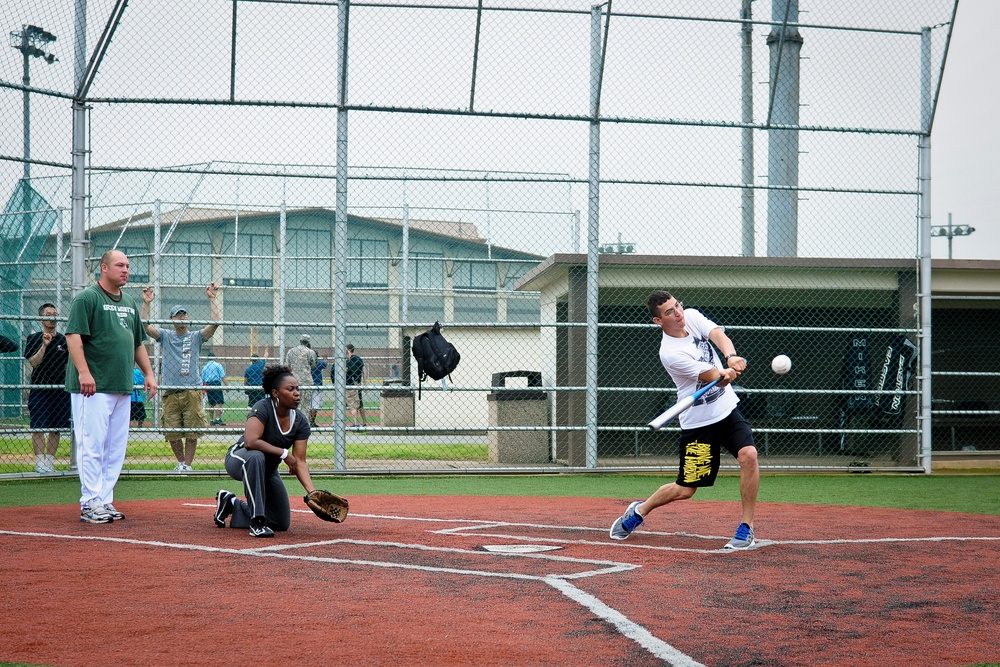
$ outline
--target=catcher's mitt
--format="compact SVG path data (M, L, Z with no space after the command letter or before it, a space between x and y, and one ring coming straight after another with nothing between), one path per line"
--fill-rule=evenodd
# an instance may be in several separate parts
M349 509L349 503L347 499L336 495L328 491L316 489L312 491L303 497L305 504L320 518L326 521L330 521L339 523L346 519Z

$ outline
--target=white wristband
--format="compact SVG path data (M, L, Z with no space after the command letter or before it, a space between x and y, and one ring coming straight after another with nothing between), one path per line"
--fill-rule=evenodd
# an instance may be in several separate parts
M286 448L282 450L282 454L280 456L280 460L284 461L288 455L290 451Z

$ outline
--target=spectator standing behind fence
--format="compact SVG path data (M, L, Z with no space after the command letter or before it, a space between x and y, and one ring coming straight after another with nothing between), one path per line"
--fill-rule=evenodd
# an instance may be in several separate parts
M353 427L358 428L364 428L367 423L366 414L363 403L363 393L361 389L352 389L348 388L346 394L346 401ZM347 364L347 376L346 383L349 387L353 385L360 387L363 383L364 365L364 360L355 353L355 348L351 343L346 346Z
M257 402L265 398L265 394L262 388L263 376L263 371L265 367L265 360L261 359L258 355L254 354L250 356L252 363L245 369L244 378L245 388L244 392L248 395L248 407L252 407Z
M131 420L137 428L142 428L146 417L145 403L146 397L145 392L140 388L144 382L142 372L137 368L133 368L133 384L137 386L132 390L131 401Z
M32 445L36 460L35 471L40 474L55 472L54 463L60 437L60 431L70 427L70 395L61 386L57 388L31 388L28 399ZM65 335L56 331L56 307L49 302L39 306L38 315L49 318L41 320L42 331L29 334L24 344L24 356L32 368L30 384L35 385L64 385L69 356ZM47 434L33 429L51 429Z
M177 304L169 311L174 330L158 328L148 323L145 328L148 335L161 343L162 355L161 384L169 388L163 391L161 424L164 429L164 437L169 443L178 462L174 470L178 472L189 472L194 458L201 429L207 425L204 412L201 379L198 362L204 341L212 337L218 328L218 324L210 324L200 330L189 331L189 314L186 307ZM216 300L217 288L214 282L206 287L205 292L209 302L211 320L216 323L220 317ZM144 320L148 318L151 303L156 296L152 287L144 287L142 314Z
M307 334L301 334L299 344L286 352L286 364L299 381L300 387L300 407L310 411L314 390L302 388L308 386L312 376L312 369L316 366L318 359L316 352L311 349L311 337Z
M73 431L78 453L78 463L81 488L81 522L109 523L126 517L113 506L114 489L124 462L129 432L131 393L133 389L132 367L138 365L144 375L144 388L149 398L156 394L157 385L146 349L142 343L145 337L136 301L122 290L128 279L129 263L127 256L119 250L109 250L100 260L100 278L96 284L80 292L72 302L65 333L71 362L66 371L66 390L71 393Z
M201 373L202 383L209 388L206 392L206 402L210 414L215 416L208 422L213 425L225 426L223 418L224 392L220 389L212 389L212 387L220 387L225 385L225 368L215 360L215 354L210 351L206 354L209 359Z
M323 400L323 392L318 389L313 392L310 409L310 424L313 428L317 426L316 420L318 412L322 406ZM316 387L322 387L323 383L323 371L328 366L328 362L322 358L318 358L316 364L311 370L313 383Z

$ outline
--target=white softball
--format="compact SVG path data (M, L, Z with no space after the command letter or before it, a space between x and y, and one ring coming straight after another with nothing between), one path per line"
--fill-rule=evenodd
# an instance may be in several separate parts
M791 359L786 355L782 354L777 356L772 360L771 367L774 372L779 375L788 373L790 371L792 364Z

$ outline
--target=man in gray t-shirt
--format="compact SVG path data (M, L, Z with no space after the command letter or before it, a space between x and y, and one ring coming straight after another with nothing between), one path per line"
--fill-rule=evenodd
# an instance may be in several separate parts
M162 414L161 421L165 438L169 443L178 461L175 470L179 472L190 471L201 429L207 425L202 398L202 386L199 360L203 343L214 335L219 325L210 324L200 330L192 331L188 328L189 315L185 306L175 305L170 312L173 329L162 329L147 323L145 327L148 335L161 343L162 359ZM212 283L205 288L209 303L211 320L216 323L219 319L216 284ZM154 290L150 286L143 289L142 320L148 322L150 306L155 297Z

